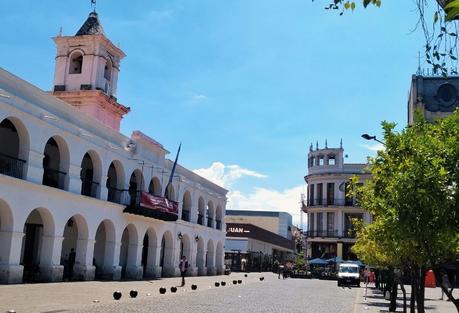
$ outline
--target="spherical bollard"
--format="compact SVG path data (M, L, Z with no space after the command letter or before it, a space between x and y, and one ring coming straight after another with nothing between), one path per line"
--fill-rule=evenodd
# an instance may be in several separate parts
M122 297L122 293L119 291L115 291L113 294L113 298L116 300L118 300Z
M138 291L136 290L131 290L130 293L130 297L132 298L136 298L138 294Z
M238 280L237 282L238 284L242 284L242 280Z
M244 274L244 277L248 277L248 274Z
M166 292L166 288L162 287L159 289L160 294L165 294Z
M264 280L264 277L260 277L259 280L262 281Z
M191 289L194 290L196 290L197 289L197 285L193 284L192 286L191 284Z
M215 282L215 287L219 287L220 285L220 283L219 282Z
M222 281L221 284L221 286L226 286L226 282Z
M237 284L237 280L233 280L233 284L236 285Z
M177 287L171 287L170 289L172 293L176 293L177 291Z

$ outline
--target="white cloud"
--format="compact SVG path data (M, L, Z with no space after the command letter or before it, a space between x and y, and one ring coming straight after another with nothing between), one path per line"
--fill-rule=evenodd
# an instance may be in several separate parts
M220 162L215 162L208 168L203 168L194 170L194 172L203 177L215 183L216 184L225 188L231 188L232 184L239 179L243 177L247 177L266 178L267 176L251 170L243 168L238 165L225 165Z
M225 188L229 189L228 198L227 209L242 210L277 211L289 212L293 218L293 225L300 225L300 199L301 195L304 191L302 185L282 190L269 189L257 187L251 192L245 193L239 190L233 190L231 187L236 181L245 177L266 178L268 176L255 171L243 168L238 165L226 165L220 162L214 162L209 168L205 168L194 170L194 172Z
M370 151L375 152L386 149L384 148L386 147L382 144L380 143L377 143L373 144L362 144L361 147L363 147Z
M208 98L208 97L202 94L194 94L192 97L192 101L194 102L198 102L207 100Z

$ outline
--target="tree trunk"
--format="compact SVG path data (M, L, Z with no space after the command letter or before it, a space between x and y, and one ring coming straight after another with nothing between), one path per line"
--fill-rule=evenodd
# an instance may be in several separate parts
M420 267L418 271L417 272L417 280L418 278L417 285L417 291L416 295L417 309L418 313L425 313L424 298L425 300L425 278L426 270L424 267Z
M415 302L417 290L417 280L416 269L414 268L410 270L411 280L411 287L410 306L410 313L415 313L416 301Z
M403 312L406 313L407 313L407 303L406 292L403 282L403 278L400 284L400 287L403 294Z
M390 299L389 312L396 312L396 308L397 290L397 284L395 281L395 275L394 270L393 268L389 268L388 279L389 277L387 284L389 288L390 292Z
M439 283L440 287L446 295L449 300L454 304L458 313L459 313L459 298L457 299L455 299L451 292L446 288L445 287L444 288L441 280L441 276L439 270L440 269L434 269L434 272L436 279Z

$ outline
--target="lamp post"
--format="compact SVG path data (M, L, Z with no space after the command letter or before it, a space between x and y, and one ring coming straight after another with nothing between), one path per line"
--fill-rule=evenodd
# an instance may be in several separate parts
M364 133L366 134L362 134L361 137L367 140L373 140L378 142L385 146L385 143L377 139L376 136L369 136L371 135Z

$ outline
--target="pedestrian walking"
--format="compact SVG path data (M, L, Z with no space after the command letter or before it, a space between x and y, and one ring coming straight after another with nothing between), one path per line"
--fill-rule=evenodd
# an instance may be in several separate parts
M441 288L441 296L440 300L444 300L444 289L450 289L451 287L451 293L453 289L451 286L447 272L444 270L442 270L441 273L441 286L444 288Z
M181 286L183 287L185 284L185 276L189 265L188 264L188 260L187 262L186 256L182 256L181 259L180 264L179 262L179 267L181 274L182 281Z

